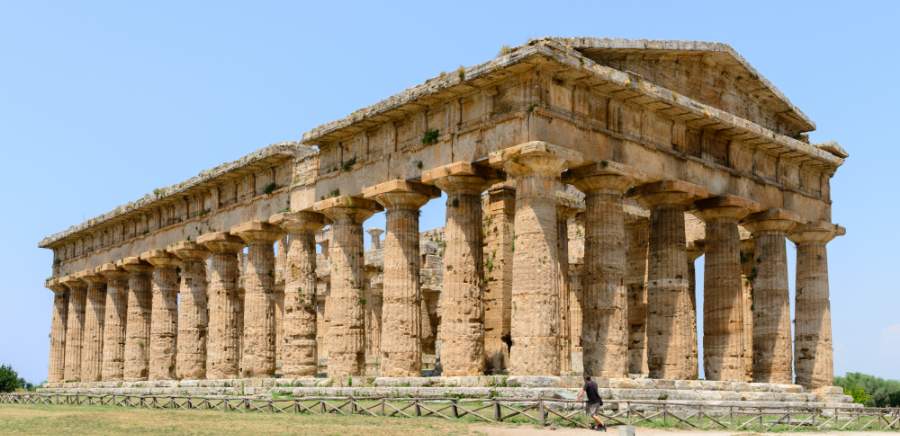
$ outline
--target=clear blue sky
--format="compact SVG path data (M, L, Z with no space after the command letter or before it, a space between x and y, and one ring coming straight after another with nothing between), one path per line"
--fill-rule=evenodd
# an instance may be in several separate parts
M900 379L900 301L897 181L900 145L891 130L900 120L898 3L754 2L616 2L410 2L406 3L270 2L58 2L0 2L0 191L4 207L0 219L0 362L10 363L27 379L36 383L45 379L52 297L42 282L50 274L51 252L35 247L40 238L225 161L235 159L269 143L300 138L302 132L461 65L473 65L495 56L502 45L519 45L529 38L547 35L709 40L730 43L818 124L813 141L838 140L852 155L833 180L834 221L847 226L848 235L829 244L836 372L859 371ZM441 202L432 201L423 213L422 228L438 227L443 220Z

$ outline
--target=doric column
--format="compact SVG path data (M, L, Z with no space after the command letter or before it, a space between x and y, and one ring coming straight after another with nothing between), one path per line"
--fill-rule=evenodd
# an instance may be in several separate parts
M244 273L244 326L242 347L241 372L244 377L270 377L274 375L275 365L275 309L273 292L274 286L274 257L273 244L280 236L279 229L267 223L255 221L239 225L231 229L231 233L243 239L248 245L247 267Z
M560 374L568 374L572 372L571 352L572 348L572 336L570 314L570 306L579 302L570 300L569 267L569 240L568 235L569 229L568 220L574 217L580 209L578 198L564 191L557 191L557 232L559 236L557 240L558 257L559 307L560 332L559 336Z
M127 320L128 290L128 273L114 263L107 263L98 267L97 271L107 280L104 331L104 340L101 377L103 381L118 381L123 380L124 374L125 337Z
M288 242L283 274L284 280L284 311L282 357L282 375L289 378L294 377L315 376L317 372L318 357L316 340L317 328L317 316L316 309L317 297L316 254L315 234L324 226L324 220L321 214L309 212L290 212L277 214L270 219L270 223L278 226L288 233Z
M128 273L128 303L125 339L124 366L124 381L136 381L147 380L149 373L149 342L152 304L151 283L152 266L136 257L129 257L122 260L120 264Z
M493 166L502 168L516 181L515 246L513 261L512 308L511 328L512 346L510 353L510 373L516 375L559 375L559 298L556 197L556 193L560 188L560 174L571 162L581 162L581 155L576 151L542 142L535 141L490 153L490 161Z
M827 222L816 222L796 227L788 236L797 245L795 318L794 365L797 383L810 390L833 385L833 353L826 244L835 237L845 234L844 228Z
M481 193L487 185L488 172L467 162L458 162L429 170L423 173L422 182L434 184L447 194L446 213L446 222L444 230L443 280L439 306L441 311L440 340L440 360L443 376L482 375L485 369L484 282L483 239ZM385 325L383 339L388 331Z
M85 282L87 286L84 323L84 327L81 357L81 382L95 382L101 380L102 372L103 331L106 297L106 282L104 278L93 271L78 274L78 278Z
M380 374L387 377L421 376L421 305L419 239L419 210L429 199L441 195L438 190L430 186L403 180L391 180L366 189L364 193L365 197L376 201L386 209L386 235L383 249L384 269L382 311L382 327L384 333L381 343Z
M384 232L384 230L377 228L371 228L366 231L370 236L371 249L376 250L382 249L382 243L381 236Z
M172 380L176 378L175 368L177 331L178 327L178 259L164 250L153 250L142 254L141 258L151 264L153 268L151 279L151 313L149 363L149 380Z
M648 366L650 377L660 379L692 379L696 370L691 367L692 307L689 293L684 216L685 207L696 199L707 195L703 187L682 181L662 181L639 186L633 193L651 209L648 275L648 312L647 316Z
M485 285L483 301L484 307L484 344L486 363L486 372L491 373L500 373L506 370L509 350L507 343L509 339L511 310L513 239L513 229L515 209L515 189L504 184L495 186L489 189L483 199L483 223L484 231L483 254Z
M51 321L49 366L47 382L54 383L63 381L65 376L65 355L66 331L68 304L68 289L56 279L49 279L46 283L46 287L54 292L54 301Z
M703 343L705 380L748 381L749 369L745 367L744 320L745 311L741 275L740 240L738 221L758 207L756 203L740 197L725 195L697 201L697 215L706 222L704 266L704 326Z
M206 375L208 379L217 379L238 378L240 370L240 331L238 327L238 319L242 316L238 294L238 266L237 255L243 248L244 244L241 239L225 232L215 232L200 236L197 241L211 252L210 258L207 290L208 294L209 323L208 330Z
M698 338L697 319L697 306L696 302L697 292L696 260L704 254L704 245L705 241L701 238L688 243L686 251L686 255L688 276L688 283L689 306L686 313L690 320L691 327L689 340L691 348L690 356L688 364L692 371L691 379L699 378Z
M752 285L753 344L752 377L754 382L789 384L793 382L792 369L791 315L790 311L788 273L785 236L800 220L796 214L780 209L771 209L748 216L744 222L744 227L750 231L754 242L752 270L749 274Z
M329 249L330 271L330 292L326 301L325 314L328 325L328 375L333 378L341 379L348 376L365 375L365 343L363 298L364 294L364 263L362 223L381 207L376 202L359 197L339 196L316 202L313 208L332 220L332 238Z
M632 374L648 374L647 361L646 321L647 317L647 274L649 239L649 219L645 217L627 215L626 220L626 270L625 283L627 290L627 315L629 327L628 362L628 372Z
M85 311L86 289L85 283L74 276L70 275L60 279L63 284L68 288L69 297L68 302L66 336L65 363L64 380L68 382L81 381L81 355L83 344L83 335Z
M176 360L176 376L180 379L206 379L208 323L208 312L206 259L209 253L203 245L190 241L181 241L168 247L167 250L182 260L179 290L180 300L178 315L177 355Z
M750 237L743 238L746 229L742 234L742 238L740 246L741 258L741 271L742 293L744 313L744 327L743 331L744 335L744 367L747 372L746 377L747 380L753 380L753 368L754 364L753 353L754 346L753 339L753 312L752 279L751 274L755 274L754 239Z
M606 161L568 171L566 181L574 185L585 194L585 219L584 264L582 273L583 313L582 339L584 374L602 378L625 377L628 371L628 337L626 271L626 243L623 195L635 182L635 171L624 165Z

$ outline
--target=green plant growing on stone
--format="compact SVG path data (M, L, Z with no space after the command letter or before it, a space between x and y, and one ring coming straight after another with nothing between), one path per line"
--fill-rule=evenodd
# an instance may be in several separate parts
M358 159L354 156L342 163L341 167L344 172L350 171L356 163Z
M502 45L498 53L498 56L503 56L508 54L512 52L512 49L507 45Z
M270 182L272 183L267 184L264 189L264 193L268 195L273 193L277 188L277 184L274 182Z
M464 81L466 78L466 71L465 67L461 66L459 66L456 71L458 77L460 81Z
M421 141L423 145L432 145L437 143L439 139L440 133L439 129L427 129L424 134Z

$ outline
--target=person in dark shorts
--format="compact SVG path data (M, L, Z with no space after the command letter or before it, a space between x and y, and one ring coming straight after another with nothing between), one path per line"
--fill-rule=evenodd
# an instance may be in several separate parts
M606 427L600 419L598 411L603 404L603 402L599 394L596 382L592 381L590 376L584 376L585 383L581 390L578 394L576 399L581 400L586 394L585 413L595 422L591 424L591 428L600 431L606 431Z

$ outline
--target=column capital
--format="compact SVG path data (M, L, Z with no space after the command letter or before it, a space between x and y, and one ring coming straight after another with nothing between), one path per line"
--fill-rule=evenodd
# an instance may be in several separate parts
M846 229L839 225L824 221L818 221L796 226L788 235L788 239L798 244L812 242L826 243L838 236L842 236L846 234Z
M793 229L797 224L801 222L801 218L795 213L779 208L771 208L763 211L751 214L742 220L741 224L750 232L755 235L762 232L776 232L785 233Z
M398 179L393 179L364 189L363 194L365 198L374 200L387 209L418 209L431 199L440 196L440 190L430 185Z
M321 200L313 204L312 209L317 212L321 213L333 221L342 218L348 218L355 223L361 223L375 213L384 209L378 203L373 200L356 196L344 195Z
M285 212L276 214L269 218L269 223L279 227L288 232L316 232L325 226L325 219L323 215L319 213L307 211L298 211L296 212Z
M205 246L211 252L219 254L234 254L240 251L244 248L245 244L242 239L227 232L212 232L199 236L197 240L198 243Z
M636 197L638 201L648 207L665 205L678 206L685 206L700 198L704 198L709 196L709 192L701 186L691 183L678 180L664 180L645 184L636 187L629 191L628 195Z
M566 220L580 213L584 212L585 208L584 201L572 193L564 190L556 191L556 203L557 215L558 217Z
M720 195L696 201L695 205L696 209L696 215L705 221L724 219L740 220L760 208L759 204L743 197L731 195Z
M145 252L140 255L141 259L149 263L153 266L159 268L174 268L180 265L179 260L170 253L164 250L155 249L157 250L150 250Z
M541 141L533 141L491 152L489 156L489 162L492 167L501 168L509 174L514 176L533 175L531 174L557 177L564 169L575 166L579 166L584 160L582 154L575 150Z
M380 235L384 233L384 230L379 228L371 228L366 231L370 236L373 249L378 249L382 248L381 243Z
M127 278L127 272L115 263L110 262L101 265L97 267L96 271L108 280L119 280Z
M53 292L53 293L58 294L66 292L67 288L60 282L58 278L49 278L45 280L45 287Z
M87 285L106 284L106 281L103 276L98 273L96 269L90 269L79 272L75 275L78 279L83 281Z
M209 252L204 245L191 241L181 241L176 243L172 244L167 247L167 251L183 261L202 261L206 259L209 254Z
M503 174L493 168L462 161L430 169L423 172L421 178L422 183L433 184L443 191L451 193L480 195L490 183L503 179Z
M686 247L686 253L690 262L695 260L704 254L706 246L705 243L707 242L703 239L698 239L688 243Z
M262 242L273 243L280 238L281 234L280 230L275 226L263 221L255 220L234 226L230 229L230 233L242 239L247 243Z
M573 185L584 193L606 192L620 195L636 184L647 179L647 176L630 166L615 162L604 160L568 170L563 176L563 182Z
M82 289L86 289L86 283L77 276L77 274L68 274L59 278L59 282L61 283L70 290Z
M137 256L130 256L132 257L127 257L117 262L117 265L130 273L148 273L152 270L152 266L148 263L142 260Z

